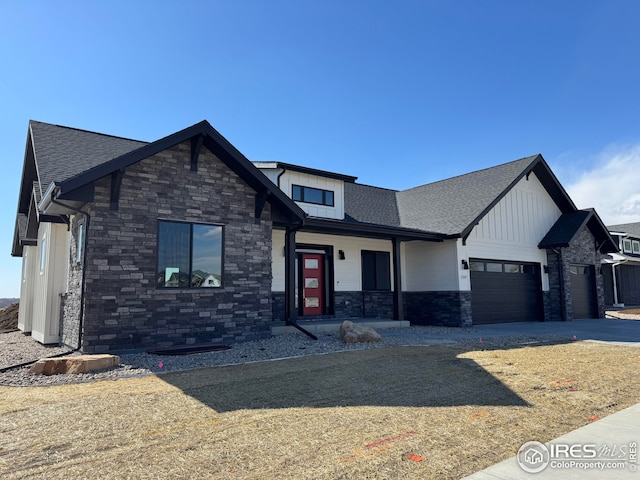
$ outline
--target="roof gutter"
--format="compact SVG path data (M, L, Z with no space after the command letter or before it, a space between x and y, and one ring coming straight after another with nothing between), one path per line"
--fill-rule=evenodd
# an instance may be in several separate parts
M57 203L53 201L54 193L57 193L58 185L56 182L51 182L41 199L37 206L38 216L42 211L43 215L50 207L53 202L53 204ZM58 204L67 208L69 208L66 205Z

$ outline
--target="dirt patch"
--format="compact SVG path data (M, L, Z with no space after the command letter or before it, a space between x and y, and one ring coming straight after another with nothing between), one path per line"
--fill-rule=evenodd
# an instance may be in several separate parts
M626 309L624 310L620 310L619 313L621 313L633 315L640 315L640 309Z
M0 310L0 333L17 329L18 321L18 317L19 305L20 304L16 303Z
M129 478L309 479L386 478L460 478L514 455L522 443L531 440L546 441L636 403L640 395L640 349L585 342L565 344L497 350L470 351L452 347L406 347L351 352L130 379L52 387L24 388L0 387L0 477L5 478L67 478L71 476Z

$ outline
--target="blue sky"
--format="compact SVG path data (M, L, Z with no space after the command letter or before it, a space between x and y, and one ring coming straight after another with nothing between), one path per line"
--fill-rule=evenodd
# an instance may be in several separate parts
M330 0L88 1L0 0L0 159L6 183L1 191L0 296L19 296L20 260L9 257L28 122L31 119L148 141L153 141L205 118L250 159L283 161L358 176L361 183L402 189L495 165L541 152L579 207L596 207L606 224L640 221L640 32L640 1L492 1Z

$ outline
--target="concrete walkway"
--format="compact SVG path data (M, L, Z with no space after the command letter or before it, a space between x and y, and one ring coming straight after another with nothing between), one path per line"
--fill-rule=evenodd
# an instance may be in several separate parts
M526 463L526 449L520 454L465 478L469 480L516 480L523 479L534 480L557 479L596 480L640 479L640 460L637 455L640 444L640 404L635 405L578 429L547 443L546 448L553 444L555 449L565 445L574 446L576 455L573 459L567 454L546 455L540 460L531 456L536 462ZM544 469L537 473L528 473L518 464L518 458L522 459L524 466L532 470ZM630 450L636 449L636 456L633 460Z

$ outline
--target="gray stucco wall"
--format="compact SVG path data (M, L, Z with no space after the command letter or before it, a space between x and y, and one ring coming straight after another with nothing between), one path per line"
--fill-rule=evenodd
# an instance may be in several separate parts
M117 212L110 209L110 176L97 182L94 201L89 206L91 224L88 239L83 348L87 353L211 342L231 343L267 336L272 318L271 293L271 205L266 204L260 221L255 221L255 191L205 148L200 154L197 173L190 170L190 145L186 143L144 160L126 169L122 181ZM156 288L157 219L224 225L223 287L194 289Z

